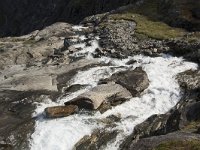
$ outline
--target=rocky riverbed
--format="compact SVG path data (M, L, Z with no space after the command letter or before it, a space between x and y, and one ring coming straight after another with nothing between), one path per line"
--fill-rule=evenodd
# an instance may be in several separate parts
M110 12L85 18L80 26L59 22L44 28L19 37L10 37L0 38L0 149L26 149L37 150L50 149L69 150L73 149L88 150L102 149L106 150L127 149L153 149L183 147L188 149L199 148L200 138L199 134L200 128L199 96L200 71L199 73L200 50L199 32L191 32L181 29L172 27L164 23L157 22L148 15L148 19L139 11L137 7L150 11L155 9L149 9L149 0L135 4L135 6L129 5ZM157 6L157 0L151 4Z

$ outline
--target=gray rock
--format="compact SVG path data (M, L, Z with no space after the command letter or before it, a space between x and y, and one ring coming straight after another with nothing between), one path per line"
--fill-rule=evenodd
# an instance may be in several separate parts
M88 92L82 94L76 98L70 101L65 103L65 105L77 105L79 108L92 109L96 110L97 109L104 103L109 102L109 99L113 97L114 95L115 99L113 100L117 101L121 99L130 99L131 97L131 93L121 86L121 85L110 83L109 84L105 84L99 85L96 87L92 89Z
M181 73L177 76L177 79L181 87L188 90L195 90L200 89L200 71L198 70L194 71L192 70L188 70L188 71Z
M31 33L27 35L19 37L13 37L1 38L0 40L0 44L3 48L7 47L5 51L0 55L0 69L6 68L7 67L11 65L25 65L30 66L41 65L45 63L43 62L48 62L49 59L53 59L54 54L56 49L58 54L61 50L64 46L63 45L63 40L60 38L67 37L68 37L74 34L73 30L71 25L66 23L56 23L52 25L43 29L43 30ZM65 63L69 62L69 60L68 56L63 57L60 52L59 55L55 54L59 57L62 57L63 61L63 63ZM40 40L37 39L37 37L40 37ZM13 46L8 46L11 45Z
M149 82L148 77L145 71L143 71L141 67L139 67L133 70L124 71L113 74L110 78L99 81L101 82L99 83L104 82L111 82L111 81L121 85L122 86L131 92L132 96L137 96L149 86Z

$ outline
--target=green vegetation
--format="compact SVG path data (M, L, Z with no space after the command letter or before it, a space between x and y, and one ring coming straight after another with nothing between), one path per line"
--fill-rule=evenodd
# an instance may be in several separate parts
M131 20L137 22L136 33L145 35L146 36L151 38L163 40L161 39L167 39L179 37L183 36L186 32L182 29L170 27L170 26L163 22L151 20L151 19L147 17L140 14L135 13L131 12L124 12L126 13L119 14L115 14L111 17L113 17L113 19L118 19Z
M111 15L112 18L118 20L116 19L121 19L134 21L137 23L136 32L136 33L140 35L142 34L145 36L152 38L161 40L165 39L169 39L173 38L182 37L186 32L185 30L178 28L176 28L172 27L165 23L159 20L162 16L161 17L158 7L159 9L159 0L146 0L145 3L140 6L136 8L133 8L131 9L118 14Z
M136 32L136 36L138 35L141 37L148 37L161 40L165 39L178 38L184 38L184 39L189 41L190 42L194 42L198 40L199 39L199 35L193 35L186 38L185 37L188 33L186 30L169 26L167 23L163 22L163 17L165 21L166 20L173 21L173 18L168 18L163 16L162 12L165 12L174 5L171 1L167 5L166 3L165 8L160 8L160 0L146 0L142 5L135 7L120 13L109 16L113 19L118 20L125 20L134 21L137 23ZM187 13L192 6L190 5L188 6L189 8L185 8L187 6L182 5L187 2L180 2L177 0L173 0L174 3L182 3L178 5L182 7L184 6L185 15Z
M186 126L182 129L185 131L192 130L197 130L200 126L200 121L194 121L192 122L191 122Z
M189 140L191 141L187 140L189 141L172 141L163 143L156 147L154 150L200 150L200 141L198 140Z

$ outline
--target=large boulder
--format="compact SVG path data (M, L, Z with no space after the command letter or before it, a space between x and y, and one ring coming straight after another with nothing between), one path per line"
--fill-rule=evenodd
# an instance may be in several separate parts
M99 81L102 82L109 82L111 81L117 83L115 84L119 84L124 87L131 92L132 96L137 96L149 86L149 80L147 75L145 71L140 67L137 68L133 70L129 70L120 72L118 72L114 74L109 78Z
M45 109L45 113L47 118L54 118L65 117L75 113L78 111L78 107L74 105L70 105L66 106L61 106L49 107Z
M80 108L89 109L93 109L95 110L99 108L103 103L108 102L109 102L110 99L117 101L123 99L130 99L131 97L131 93L126 89L121 86L122 85L111 83L107 83L109 84L105 84L99 85L96 87L87 92L82 94L76 98L70 101L65 103L65 105L76 105ZM114 100L113 98L114 96Z

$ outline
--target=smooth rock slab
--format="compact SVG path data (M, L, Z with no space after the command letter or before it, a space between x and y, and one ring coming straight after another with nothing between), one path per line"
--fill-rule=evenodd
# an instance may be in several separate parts
M49 107L45 109L45 113L47 118L55 118L66 117L77 112L78 111L78 107L74 105L70 105L66 106L63 106Z
M123 99L130 99L131 97L131 93L120 85L119 84L109 83L110 84L105 84L99 85L96 87L92 89L92 90L82 94L76 98L70 101L65 103L65 105L76 105L80 108L89 109L94 109L94 110L98 109L101 105L101 104L105 102L109 102L109 99L113 97L115 97L116 100Z

